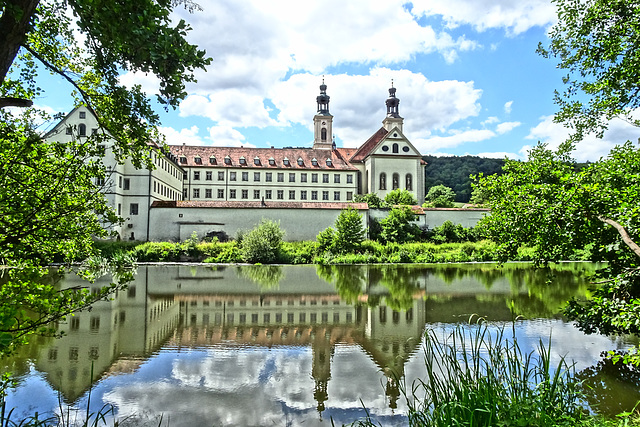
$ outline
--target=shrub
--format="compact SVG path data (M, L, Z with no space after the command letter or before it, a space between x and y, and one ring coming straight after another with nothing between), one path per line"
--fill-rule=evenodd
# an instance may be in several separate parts
M393 190L386 195L384 200L386 204L391 206L400 205L416 205L417 201L411 192L407 190L398 188L398 189Z
M453 202L455 198L455 194L452 189L443 185L437 185L430 188L425 198L427 206L434 207L454 207Z
M242 259L246 262L255 263L273 263L278 259L284 233L281 229L279 222L263 219L256 227L243 235L240 251Z
M393 208L386 217L379 221L382 229L380 235L380 239L384 242L406 242L414 240L422 233L419 227L411 222L415 220L416 216L410 208L406 206L395 208Z

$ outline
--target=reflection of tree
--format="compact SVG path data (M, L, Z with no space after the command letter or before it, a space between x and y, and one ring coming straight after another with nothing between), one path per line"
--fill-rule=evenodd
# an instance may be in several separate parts
M334 284L342 300L348 304L354 305L358 302L359 298L363 294L369 279L367 276L367 266L355 265L342 266L338 265L332 265L328 266L318 265L317 270L318 276L329 282Z
M631 411L640 400L640 370L632 365L620 363L614 364L609 358L604 358L595 365L583 370L576 374L576 379L582 382L584 396L590 406L599 414L613 416L626 411Z
M248 279L259 285L263 289L268 289L277 288L284 275L283 270L281 266L267 265L246 265L238 266L237 271L238 276L244 278Z
M423 276L424 270L407 266L380 266L382 277L379 283L388 289L389 293L385 298L386 305L397 311L405 311L413 307L414 296L420 288L418 287L419 279Z

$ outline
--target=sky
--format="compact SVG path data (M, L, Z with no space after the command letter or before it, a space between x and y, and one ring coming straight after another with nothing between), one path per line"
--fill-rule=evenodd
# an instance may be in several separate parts
M395 0L326 0L322 2L291 0L197 0L202 10L191 13L177 6L173 18L186 20L193 29L186 38L206 51L213 60L205 72L197 72L198 82L187 87L188 95L176 111L161 112L162 128L169 144L264 147L311 147L313 139L312 125L320 83L326 82L336 143L340 147L358 147L383 125L389 88L393 84L400 100L399 111L404 120L404 133L423 155L476 155L486 157L524 159L528 150L540 141L554 147L566 138L569 130L551 120L557 108L553 101L554 89L562 89L562 72L553 60L543 58L535 52L539 42L548 43L547 33L557 18L551 0L417 0L410 2ZM603 139L588 138L578 145L574 156L578 161L595 161L617 144L638 138L640 131L619 120L613 121ZM153 76L128 73L120 77L125 85L139 84L151 94L158 86Z

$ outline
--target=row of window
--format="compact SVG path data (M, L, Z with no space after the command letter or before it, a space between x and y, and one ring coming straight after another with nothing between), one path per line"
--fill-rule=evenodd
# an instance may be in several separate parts
M250 323L254 324L265 323L270 323L272 319L272 313L263 313L261 320L258 313L251 313L249 318L246 313L238 313L238 323L243 324ZM274 313L273 317L276 324L282 324L284 319L283 313ZM318 323L318 313L308 313L308 323ZM321 312L319 321L322 323L329 323L329 312ZM335 311L332 315L332 323L341 323L341 313ZM307 313L303 312L298 313L298 323L307 323ZM226 318L226 323L231 324L235 323L236 318L234 313L227 313ZM295 313L286 313L286 323L295 323ZM222 324L222 313L214 313L214 324ZM345 315L345 323L353 323L353 313L348 312L343 314ZM211 321L210 315L206 313L202 315L202 324L209 324ZM189 322L193 325L197 323L197 314L191 314Z
M232 165L233 161L229 155L226 155L223 160L225 165ZM253 160L253 164L257 166L262 166L263 164L260 158L257 155ZM238 160L238 164L245 166L247 165L247 159L242 155ZM199 156L195 156L193 159L194 163L199 165L203 164L203 159ZM285 156L282 161L282 165L286 167L291 166L291 161ZM209 164L214 165L218 164L217 158L214 156L209 156ZM267 161L269 166L276 166L277 164L276 160L271 156ZM297 165L301 167L306 166L304 161L300 156L297 160ZM187 156L180 156L180 164L187 164ZM324 163L331 168L332 165L332 158L327 158ZM314 157L311 161L311 166L318 166L318 160Z
M139 210L139 206L138 203L131 203L129 206L129 215L138 215ZM122 216L122 204L118 202L117 208L117 212L118 216Z
M154 153L153 158L154 156L154 163L160 168L164 170L171 175L179 180L181 175L179 170L169 161L162 155Z
M155 181L153 183L153 192L165 197L169 198L171 200L177 200L182 195L173 189L159 182Z
M379 175L379 190L387 190L387 176L384 172ZM409 191L413 191L413 183L412 174L405 174L405 189ZM400 176L397 172L392 175L392 190L400 188Z
M247 170L239 173L235 171L228 171L229 181L237 181L239 177L241 181L248 182L250 174ZM260 182L263 177L265 182L273 182L275 173L269 172L265 172L263 176L261 172L253 172L253 182ZM299 178L299 182L306 183L309 177L307 173L288 173L288 182L295 182ZM276 182L285 182L285 172L279 172L275 174ZM310 173L311 183L318 183L320 174L316 173ZM213 171L206 171L204 175L205 180L209 181L213 181ZM193 173L193 181L201 180L202 175L200 171L195 170ZM225 171L217 171L217 181L225 181ZM322 183L330 183L330 173L322 173ZM341 174L333 174L333 183L341 183ZM346 174L346 184L353 184L353 174ZM187 178L187 174L185 171L185 178Z
M321 195L321 200L326 201L330 201L330 191L288 190L288 200L310 200L317 201ZM285 200L285 190L264 190L254 189L252 195L254 200L260 200L264 195L264 199L269 200L273 199L280 200ZM213 199L213 189L208 188L203 191L198 188L192 188L192 199L201 199L199 198L209 199ZM250 191L247 189L235 190L237 189L228 189L228 199L249 199ZM333 191L333 201L341 201L342 196L340 191ZM225 199L225 189L217 189L217 199ZM353 198L353 192L349 190L346 194L346 200L350 202ZM184 195L185 199L188 197L186 188Z

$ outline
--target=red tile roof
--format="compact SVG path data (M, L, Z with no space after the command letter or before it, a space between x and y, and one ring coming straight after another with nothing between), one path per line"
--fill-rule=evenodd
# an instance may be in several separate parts
M352 207L359 210L369 209L367 203L347 203L325 202L279 202L267 201L263 202L259 201L198 201L190 200L188 201L154 201L151 206L158 208L231 208L235 209L246 208L289 209L343 209L347 207Z
M371 152L377 145L389 132L382 126L378 131L373 134L356 152L350 159L351 162L362 162Z
M183 145L181 146L169 146L171 153L176 156L181 166L198 167L232 167L270 169L282 168L287 169L324 170L358 170L353 166L335 150L304 148L260 148L238 147L190 146ZM224 163L227 156L230 160L230 164ZM215 164L210 162L211 157L215 157ZM331 159L331 165L327 165L327 158ZM270 158L274 160L273 166L269 162ZM240 163L242 157L245 161L244 165ZM285 165L285 159L289 160L289 165ZM313 165L313 159L317 160L317 165ZM253 161L258 158L258 165ZM199 157L201 163L196 163ZM182 162L183 158L187 162ZM302 161L301 165L297 162Z

